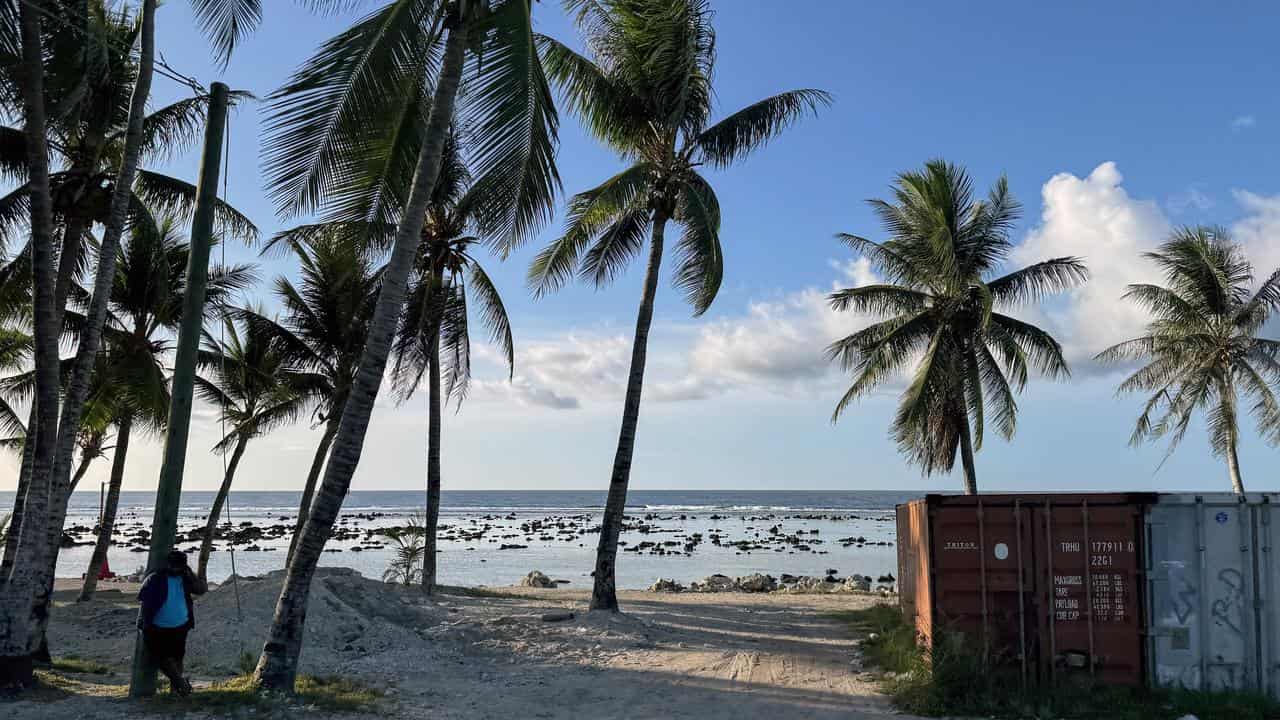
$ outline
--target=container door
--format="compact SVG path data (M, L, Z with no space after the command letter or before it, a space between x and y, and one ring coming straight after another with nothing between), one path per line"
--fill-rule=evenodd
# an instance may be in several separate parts
M1253 601L1256 597L1254 507L1228 495L1210 496L1163 496L1148 512L1150 566L1150 648L1151 676L1156 685L1193 690L1258 690L1259 634Z
M1044 611L1038 616L1041 639L1040 672L1049 683L1060 683L1067 678L1080 678L1110 684L1141 684L1143 680L1142 618L1140 584L1141 562L1139 537L1142 521L1139 508L1133 505L1090 505L1087 500L1064 502L1047 502L1037 511L1037 570L1038 592Z
M1261 691L1280 699L1280 601L1280 558L1276 557L1275 549L1276 532L1280 531L1276 526L1280 519L1276 506L1276 497L1267 495L1255 506L1254 513L1257 546L1261 552L1257 554L1258 578L1258 596L1255 605L1258 624L1260 679L1263 685Z
M1037 652L1034 643L1034 579L1031 573L1032 544L1030 508L1017 503L986 506L979 501L974 505L941 506L932 509L931 538L934 573L934 632L965 633L991 658L992 663L1032 669Z
M927 645L931 640L932 630L930 552L928 513L927 505L922 501L914 501L897 506L898 589L900 606L906 620L915 627L917 636Z

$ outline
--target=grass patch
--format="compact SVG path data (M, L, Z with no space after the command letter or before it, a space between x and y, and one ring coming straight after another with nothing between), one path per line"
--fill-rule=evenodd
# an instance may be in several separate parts
M255 685L251 675L240 675L205 688L197 688L193 694L184 698L167 692L159 694L149 701L152 711L171 713L182 709L215 711L248 710L268 711L286 704L306 707L321 711L352 713L377 710L382 697L381 691L348 678L299 676L295 684L295 692L291 695L281 695L260 691Z
M864 639L860 646L866 666L884 673L882 687L898 708L908 713L930 716L954 715L1006 718L1055 718L1089 720L1171 720L1190 714L1202 720L1273 720L1280 717L1280 703L1265 696L1243 693L1205 693L1112 686L1063 685L1052 689L1022 688L1018 672L992 669L973 645L957 635L936 637L933 649L922 649L917 645L913 627L907 625L898 609L884 604L861 610L841 613L834 616Z
M100 675L110 675L114 672L111 667L103 663L81 658L74 655L69 655L54 659L50 668L58 672Z

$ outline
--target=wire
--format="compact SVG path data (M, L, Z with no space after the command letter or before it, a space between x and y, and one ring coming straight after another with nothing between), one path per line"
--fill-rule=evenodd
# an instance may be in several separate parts
M123 50L127 54L132 54L133 46L110 36L100 36L89 33L82 28L69 22L62 17L38 5L33 4L30 0L18 0L24 5L46 18L58 23L62 27L77 34L84 40L90 42L103 42L114 43L117 49ZM161 76L190 88L200 95L208 95L209 91L192 76L181 73L166 61L162 53L158 53L158 57L153 58L153 71Z
M237 612L237 635L241 656L244 652L243 618L235 555L234 535L232 533L228 546L230 554L231 572ZM228 117L225 124L223 162L223 184L222 201L227 203L229 196L229 160L231 144L230 118ZM225 383L226 377L226 300L221 300L224 319L220 324L221 348L219 354L220 373ZM232 525L232 532L234 533L234 525L232 519L230 497L230 486L225 503L227 522ZM224 395L221 417L221 435L226 439L226 400ZM221 456L224 479L228 470L227 448L224 442L222 446ZM220 265L226 268L226 243L219 241Z

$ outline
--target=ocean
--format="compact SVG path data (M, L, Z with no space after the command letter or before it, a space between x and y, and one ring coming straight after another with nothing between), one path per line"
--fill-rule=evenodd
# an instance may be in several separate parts
M897 572L893 506L921 493L796 491L635 491L629 494L627 512L636 526L623 532L616 579L620 588L645 588L659 578L672 578L684 583L716 573L739 576L757 572L769 574L821 575L832 569L842 576L858 573L875 577ZM576 588L590 586L604 491L446 491L441 494L439 581L447 585L502 586L515 584L530 571L539 570ZM405 525L425 504L423 491L353 491L347 496L338 525L349 537L330 539L320 565L352 567L367 577L381 577L394 553L394 545L370 530ZM232 551L221 541L210 559L209 579L220 582L235 571L242 575L258 575L284 567L288 537L244 542ZM122 492L109 564L113 572L130 573L145 564L145 554L125 539L141 530L150 530L155 493ZM223 521L238 526L292 525L299 500L299 492L233 491ZM99 492L78 492L72 498L66 527L79 541L91 543L99 511ZM214 492L184 492L178 521L180 534L204 525ZM86 571L92 544L62 549L57 577L78 578ZM12 507L14 492L0 492L0 509ZM194 553L199 544L184 541L178 546Z

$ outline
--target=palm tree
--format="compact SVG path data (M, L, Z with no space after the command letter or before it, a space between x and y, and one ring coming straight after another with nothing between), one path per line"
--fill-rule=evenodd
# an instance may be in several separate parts
M1021 211L1002 176L984 201L974 199L969 175L960 167L935 159L919 171L899 174L892 201L874 200L869 203L891 238L881 244L849 233L836 236L869 260L886 282L841 290L829 296L834 310L876 314L885 319L835 342L828 348L828 356L856 377L832 414L833 423L855 401L914 364L911 380L902 396L891 430L900 450L926 474L953 469L958 448L963 466L965 493L978 492L973 453L981 448L988 414L1006 441L1015 433L1017 406L1014 394L1024 389L1030 368L1052 378L1070 375L1060 345L1044 330L996 310L1035 303L1088 280L1085 264L1075 257L1053 258L997 277L1012 246L1008 236Z
M163 360L173 351L173 335L182 319L189 246L181 240L171 220L151 231L144 227L135 230L121 250L104 337L107 341L95 377L95 387L112 396L109 401L117 430L112 472L97 541L79 598L89 600L96 589L98 575L110 545L127 451L134 425L158 430L167 419L169 392ZM210 315L235 292L249 286L256 277L249 266L213 267L209 269L206 306Z
M449 197L451 185L443 174L437 185L436 201L429 209L405 308L405 314L394 346L393 378L403 400L410 398L426 376L428 383L427 501L424 518L421 584L426 595L435 592L437 536L441 483L441 408L451 397L460 405L466 394L470 377L470 338L468 318L468 281L472 301L479 304L479 317L503 352L511 373L514 366L514 348L509 319L496 287L472 252L480 240L467 234L468 210ZM465 168L448 176L460 180L451 187L460 193L466 182Z
M273 344L273 337L262 324L244 323L243 333L229 313L222 318L220 338L205 329L199 362L204 374L196 377L195 384L200 397L220 409L225 434L213 449L225 458L228 449L233 448L226 463L224 476L207 519L197 563L197 575L202 580L206 579L208 561L222 508L227 498L238 466L250 440L265 434L282 425L291 423L304 413L315 388L327 385L326 378L295 370Z
M1130 284L1123 298L1137 303L1154 315L1145 335L1113 346L1096 356L1099 361L1146 363L1119 385L1118 393L1151 392L1129 442L1134 445L1168 436L1170 455L1186 434L1195 411L1204 411L1213 454L1225 458L1234 493L1245 494L1237 451L1240 437L1239 404L1242 398L1253 403L1250 410L1265 441L1273 445L1280 443L1280 406L1272 386L1280 382L1280 342L1256 336L1280 306L1280 268L1272 272L1256 291L1251 290L1254 280L1253 267L1224 228L1199 226L1178 228L1158 250L1143 254L1163 270L1166 285Z
M699 316L710 307L718 291L723 273L719 204L711 184L696 169L703 164L726 168L767 143L792 123L831 101L825 92L809 89L786 92L760 101L708 126L712 105L711 79L715 58L713 15L707 0L565 0L594 56L589 60L550 38L538 38L549 75L558 83L565 99L593 133L632 165L570 201L566 232L535 257L528 278L537 296L559 288L575 274L599 287L609 284L642 249L649 233L648 261L636 325L621 428L598 547L591 608L616 611L615 564L635 442L650 327L668 223L674 222L684 230L676 246L674 281Z
M407 282L416 260L424 221L442 163L444 149L455 121L469 129L468 149L477 178L478 213L489 236L514 242L534 230L547 215L558 183L553 160L557 122L534 43L529 0L396 0L328 43L275 97L276 107L267 157L280 161L269 179L280 203L295 210L312 202L340 210L344 175L366 178L369 162L383 162L388 156L369 151L372 138L375 150L405 147L393 138L426 115L417 152L407 163L414 168L407 198L396 215L394 240L357 374L345 406L324 475L290 565L255 676L261 686L282 691L294 687L311 578L355 471L405 300ZM422 100L434 83L428 114ZM439 51L439 73L432 72ZM393 153L396 162L408 159Z
M324 428L307 475L288 557L291 558L310 510L313 495L355 377L375 305L383 273L358 246L345 241L339 230L327 231L314 227L305 239L294 233L272 239L267 248L287 247L298 262L300 277L296 283L282 276L275 280L274 293L282 306L283 318L279 323L257 312L240 312L242 320L271 341L287 365L313 376L307 392L315 404L314 417Z
M57 503L65 490L100 339L115 271L114 262L130 208L131 191L144 141L144 116L154 70L156 0L143 0L140 15L138 69L130 96L122 150L104 230L88 320L81 335L75 367L59 414L57 338L66 293L71 285L71 266L65 253L56 271L53 249L54 203L50 178L49 147L45 60L55 49L78 48L89 57L95 36L89 31L90 8L101 9L101 3L25 0L0 7L0 41L11 60L5 67L18 67L22 117L26 120L23 134L28 180L33 276L33 319L35 342L35 363L40 372L32 415L31 459L25 461L18 494L24 509L14 548L28 548L0 592L0 686L26 686L32 683L29 627L43 623L47 602L29 602L49 580L40 575L61 528L46 515L50 499ZM66 89L53 83L48 90L74 89L58 98L57 117L90 117L70 107L71 98L86 95L91 75L86 73ZM214 34L227 23L218 23L239 4L234 0L196 0L206 11L201 18ZM63 239L79 244L79 232L70 226Z
M29 562L17 562L0 588L0 687L27 687L34 683L31 661L31 641L32 599L42 582L39 574L46 554L47 508L52 482L51 472L54 464L54 441L57 433L58 361L59 319L54 309L55 279L52 239L54 230L48 159L47 120L44 104L44 59L43 2L20 3L15 18L12 5L5 2L0 23L4 28L6 50L18 49L21 58L10 57L19 70L28 179L33 278L32 304L34 359L38 372L32 417L28 430L33 449L31 463L34 479L28 483L24 497L25 512L14 553L21 551ZM19 38L12 37L14 27L19 27Z

